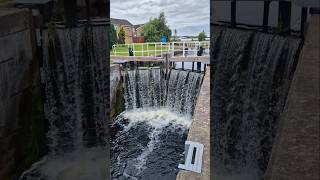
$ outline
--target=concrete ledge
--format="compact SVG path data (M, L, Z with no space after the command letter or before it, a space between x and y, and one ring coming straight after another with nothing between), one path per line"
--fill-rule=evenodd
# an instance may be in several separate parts
M202 143L204 146L203 160L202 169L201 173L198 173L182 170L179 172L176 179L179 180L210 180L210 68L208 67L205 74L203 82L197 102L195 110L194 118L191 127L189 131L187 140Z
M319 35L320 23L320 15L311 16L311 21L309 25L305 42L289 93L286 106L282 117L274 146L266 175L266 180L320 180L319 171L320 167L319 162L319 144L320 140L319 133L319 124L320 126L319 118L320 114L319 112L320 106L319 85L320 79L319 75L320 71L319 67L320 63L320 57L319 53L320 43Z

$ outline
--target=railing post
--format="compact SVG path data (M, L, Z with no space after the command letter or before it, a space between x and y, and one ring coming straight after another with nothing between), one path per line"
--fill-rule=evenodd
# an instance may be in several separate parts
M173 42L172 49L173 54L172 52L173 55L172 55L174 58L174 46L175 42Z
M168 75L169 61L169 54L167 54L169 53L165 54L165 62L166 70L165 75L165 79L168 79Z
M197 62L197 71L200 72L201 72L201 62Z
M194 44L194 49L197 49L197 44L200 42L195 41ZM193 49L193 51L194 51L194 50Z
M291 2L283 1L279 1L278 25L280 35L281 34L288 35L290 34L291 26Z
M155 52L154 57L156 57L156 43L154 43L154 49L155 47L154 52Z
M144 56L144 43L142 43L142 56Z
M263 16L263 32L266 32L264 33L268 32L268 28L269 14L270 1L264 1L264 5Z
M305 24L307 19L308 8L302 8L301 13L301 22L300 24L301 28L300 26L301 37L304 37L305 28Z
M183 43L183 57L185 57L185 40Z
M236 0L232 0L231 3L231 27L235 27L236 25Z
M132 48L133 46L133 55L135 58L135 45L134 42Z

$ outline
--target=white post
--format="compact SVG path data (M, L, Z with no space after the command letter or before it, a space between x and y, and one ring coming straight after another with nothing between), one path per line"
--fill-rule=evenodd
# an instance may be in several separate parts
M142 43L142 56L144 56L144 43Z
M149 57L149 49L148 44L150 43L147 43L147 54Z
M133 48L133 56L135 56L135 44L134 43L132 44Z
M185 57L185 40L183 43L183 57Z
M194 52L195 50L194 55L195 56L197 56L197 51L199 47L200 49L199 42L195 41L194 48ZM198 43L198 48L197 46Z
M154 43L154 49L155 47L154 52L155 52L154 56L156 56L156 43Z
M162 41L160 45L161 46L160 51L161 57L162 55Z
M174 58L174 48L175 42L173 42L172 49L173 54L172 55Z

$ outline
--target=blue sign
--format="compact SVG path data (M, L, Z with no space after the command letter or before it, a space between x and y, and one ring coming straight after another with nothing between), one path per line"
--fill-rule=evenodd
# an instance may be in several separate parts
M162 43L166 44L167 40L166 36L162 36Z

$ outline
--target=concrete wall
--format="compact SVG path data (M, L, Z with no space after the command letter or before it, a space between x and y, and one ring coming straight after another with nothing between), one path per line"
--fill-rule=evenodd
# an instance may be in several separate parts
M115 117L125 110L124 104L123 91L123 86L121 78L120 66L116 64L117 65L111 65L110 68L110 110L110 114L109 114L111 119Z
M39 70L37 60L35 57L34 38L32 35L30 12L28 10L6 9L0 9L0 155L0 179L13 179L22 171L41 156L45 150L44 142L45 140L45 125L42 112L41 93L39 86Z
M291 86L286 105L281 121L276 140L271 157L266 175L266 180L319 180L320 177L319 172L320 167L319 162L319 145L320 139L319 135L320 115L319 111L320 107L319 85L320 79L319 75L320 71L320 55L319 51L320 47L320 15L313 15L308 26L304 45Z
M198 142L204 145L204 149L202 161L202 168L201 173L197 173L189 171L184 170L180 170L177 176L176 180L210 180L210 97L210 67L208 67L205 74L204 78L198 98L195 110L193 121L191 127L189 131L187 140L190 141Z

